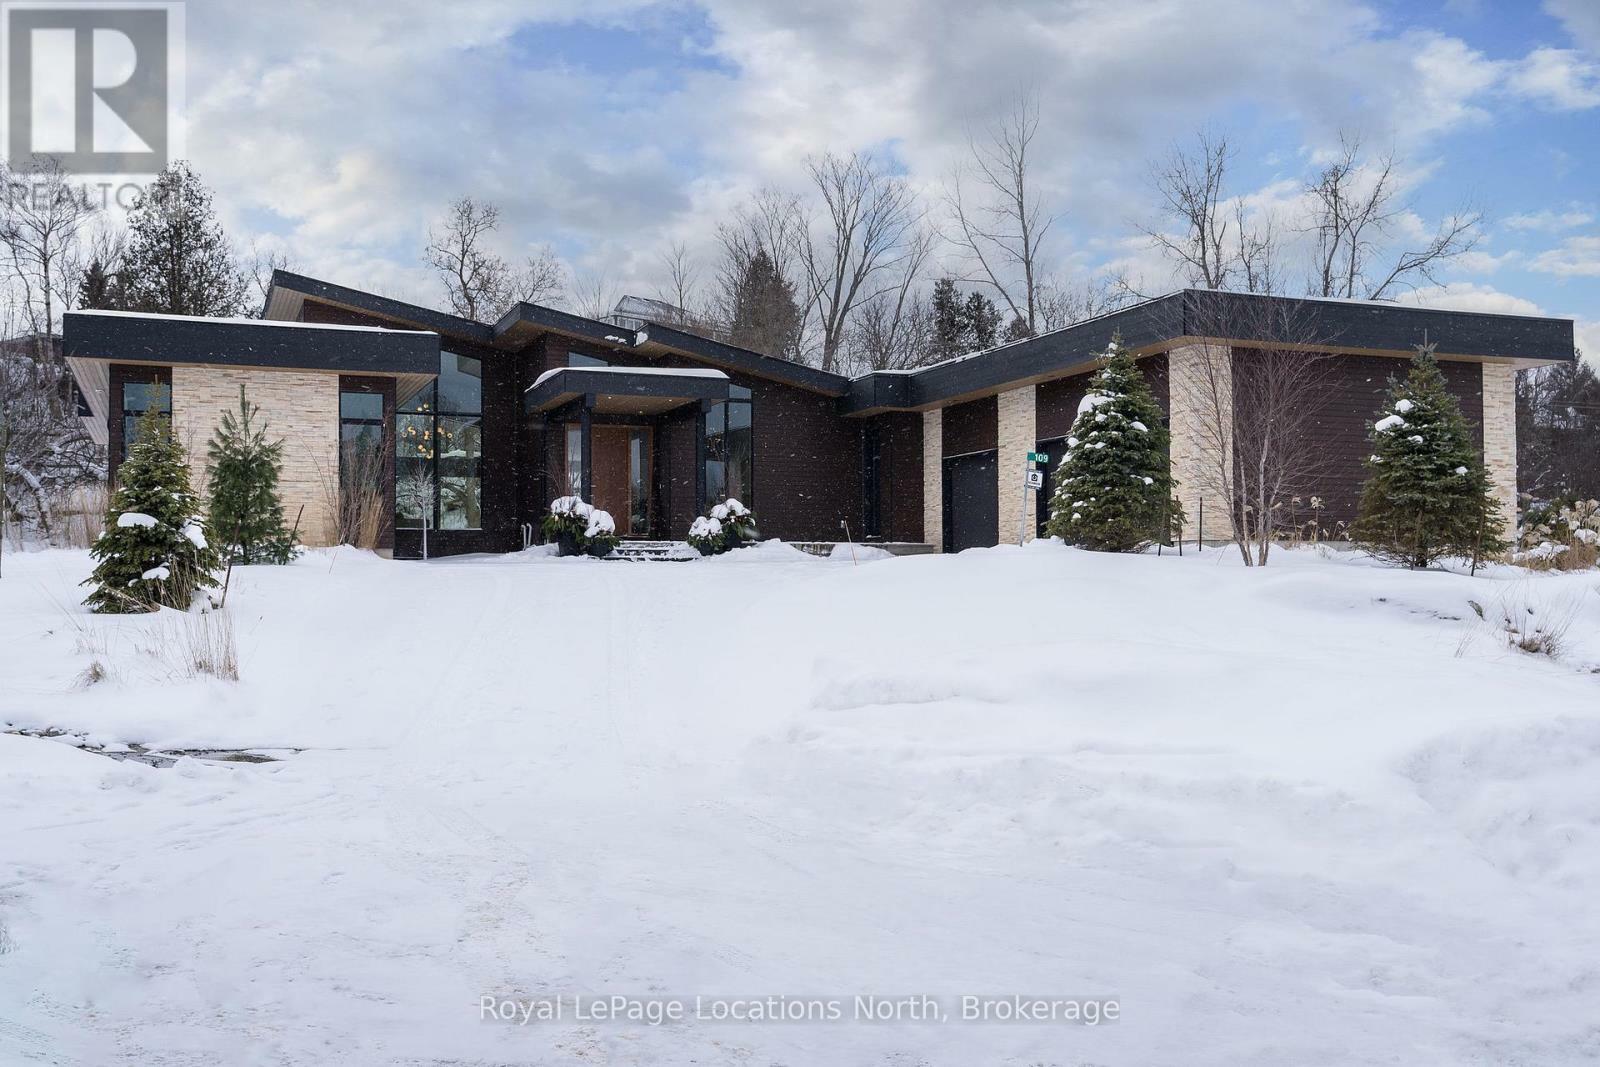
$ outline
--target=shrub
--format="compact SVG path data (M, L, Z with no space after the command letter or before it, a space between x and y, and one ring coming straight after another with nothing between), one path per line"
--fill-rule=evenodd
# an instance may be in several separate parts
M708 515L697 517L691 525L686 542L703 555L720 554L754 541L759 537L753 513L738 500L731 498L710 509Z
M1594 568L1600 561L1600 500L1575 500L1530 506L1525 511L1518 539L1518 551L1513 558L1516 563L1537 570L1579 571Z
M619 539L615 533L614 519L608 512L595 508L577 496L563 496L551 502L548 513L542 521L541 529L546 542L556 543L562 556L585 553L596 556L605 556L615 549Z

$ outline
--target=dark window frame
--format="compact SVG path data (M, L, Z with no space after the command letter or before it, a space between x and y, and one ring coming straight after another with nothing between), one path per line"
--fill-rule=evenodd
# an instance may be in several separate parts
M750 388L730 385L728 401L711 401L703 407L699 422L700 492L702 513L729 498L736 498L750 510L755 511L756 479L756 416L753 392ZM728 485L726 442L729 434L728 413L735 404L745 409L747 426L741 428L749 435L748 485L736 497ZM722 463L721 495L715 495L712 476L712 463ZM721 428L718 439L722 444L720 457L713 455L712 432L715 420L720 420Z
M483 391L485 360L480 356L441 348L439 372L423 389L412 395L404 407L396 402L395 420L396 481L401 477L399 462L425 459L432 482L432 516L414 518L400 513L398 495L396 493L395 524L397 529L421 530L425 522L430 532L478 532L482 530L483 468ZM475 458L475 475L478 481L479 525L445 528L442 524L444 512L443 499L443 478L440 471L440 425L443 420L477 420L479 446ZM446 411L440 407L440 381L445 377L447 360L471 359L478 364L478 401L475 412L453 407ZM432 443L427 456L399 455L402 420L425 420L427 439Z

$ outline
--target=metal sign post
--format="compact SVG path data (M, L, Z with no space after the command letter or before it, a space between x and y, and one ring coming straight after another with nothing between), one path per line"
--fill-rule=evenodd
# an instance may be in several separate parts
M1025 545L1028 514L1028 492L1041 490L1043 486L1044 472L1035 468L1035 463L1049 463L1049 454L1028 451L1024 469L1024 477L1021 495L1021 512L1019 518L1019 547Z

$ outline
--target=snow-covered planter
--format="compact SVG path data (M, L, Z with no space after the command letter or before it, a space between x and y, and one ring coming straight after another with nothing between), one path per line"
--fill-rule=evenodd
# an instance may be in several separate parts
M601 557L611 554L618 542L613 517L607 512L595 508L577 496L563 496L551 502L548 513L542 522L541 528L545 541L557 544L559 556L573 556L583 554Z
M584 541L584 551L589 555L599 558L610 555L620 541L615 531L615 522L611 514L601 509L592 509L583 535Z
M711 508L708 515L697 517L691 525L686 542L703 555L720 554L754 541L759 537L752 512L736 499L731 498Z

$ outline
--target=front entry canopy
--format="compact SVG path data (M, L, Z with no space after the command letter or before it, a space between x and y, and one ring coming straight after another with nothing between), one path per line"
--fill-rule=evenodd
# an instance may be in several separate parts
M525 412L552 412L576 400L587 398L586 405L594 413L624 415L656 415L688 403L703 401L726 401L729 396L729 378L722 371L706 368L595 367L558 367L542 374L525 392L524 407Z

